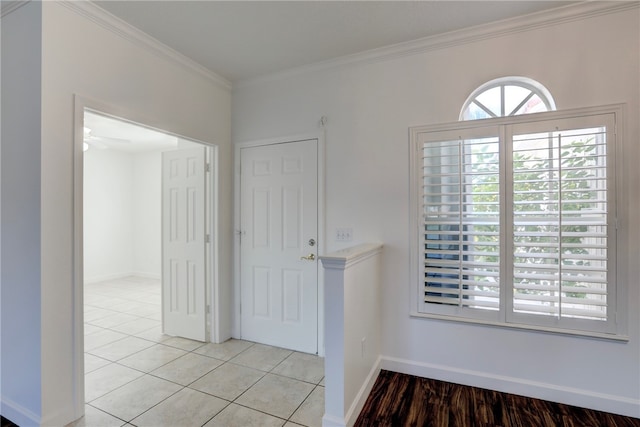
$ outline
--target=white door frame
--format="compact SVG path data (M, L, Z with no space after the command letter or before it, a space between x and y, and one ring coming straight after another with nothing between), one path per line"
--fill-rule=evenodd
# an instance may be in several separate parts
M84 276L83 255L83 180L84 162L83 158L84 114L86 109L91 110L145 127L204 145L208 147L211 170L210 178L207 182L209 197L206 228L212 239L207 249L207 305L211 307L207 320L208 337L211 342L218 342L221 336L219 316L220 312L218 255L219 251L218 194L218 176L219 166L218 145L184 136L174 132L150 125L155 121L139 113L75 94L74 99L73 193L73 269L72 273L73 287L73 365L76 413L80 414L84 413L85 398L84 385Z
M240 166L241 162L240 149L278 144L283 144L314 139L318 141L317 152L318 170L317 175L318 201L318 241L317 252L320 256L325 250L325 179L325 139L324 132L313 133L236 143L234 149L234 295L232 338L241 338L241 323L240 306L241 296L240 273L240 236L239 232L241 228L240 179ZM318 344L318 356L324 356L324 287L323 270L318 262L318 285L317 306L318 320L317 330Z

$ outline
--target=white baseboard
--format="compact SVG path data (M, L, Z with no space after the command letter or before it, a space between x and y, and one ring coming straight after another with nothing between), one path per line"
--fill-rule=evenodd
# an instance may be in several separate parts
M117 280L126 278L131 277L137 277L144 278L148 279L161 280L161 276L156 274L151 273L137 272L130 272L128 273L123 273L107 275L100 276L88 277L84 278L84 284L93 284L102 282L106 281Z
M344 418L340 418L325 414L324 415L322 419L322 427L345 427L345 422Z
M381 369L381 357L379 356L370 371L355 397L351 405L347 411L344 418L340 418L332 415L324 414L322 421L322 427L345 427L354 425L373 387Z
M43 417L20 405L5 397L0 397L1 412L3 417L8 419L19 426L24 427L30 427L35 426L40 427L61 426L66 425L71 421L70 417L69 408L58 407L52 412L50 412Z
M134 272L129 275L130 276L137 277L141 278L157 280L161 280L162 276L159 274L150 273L146 272Z
M121 273L117 274L114 274L98 276L89 277L85 277L84 280L84 284L93 284L103 282L105 281L116 280L131 276L131 274L125 273Z
M0 397L1 412L3 416L19 426L41 426L41 417L28 409L23 407L4 396Z
M425 363L383 356L381 363L381 369L438 380L514 394L607 412L633 417L640 418L640 399L635 399L546 383L538 382L519 378L495 375L477 371L459 369L448 366Z
M357 394L345 416L346 425L350 427L354 425L373 387L381 369L381 357L380 355L372 367L368 375Z

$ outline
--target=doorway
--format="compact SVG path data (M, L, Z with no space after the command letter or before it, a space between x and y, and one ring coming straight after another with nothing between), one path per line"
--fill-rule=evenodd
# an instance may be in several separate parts
M318 257L323 249L322 166L323 140L318 136L237 145L236 152L238 170L236 194L237 272L236 294L239 305L237 316L239 326L238 337L248 340L308 353L323 354L322 306L323 296L321 273Z
M76 119L85 126L82 133L76 133L77 144L82 144L83 151L76 159L76 172L75 193L76 267L74 272L80 309L85 309L85 325L78 324L80 338L76 356L78 390L84 390L83 359L86 364L84 372L99 368L101 363L122 359L122 354L110 354L109 351L142 351L168 339L178 349L191 344L187 338L203 341L215 340L215 309L211 309L213 288L216 284L217 237L214 233L217 213L216 192L217 154L216 147L146 127L98 110L82 106L76 108ZM176 310L175 300L163 305L160 291L163 265L172 264L161 260L168 243L161 240L170 234L161 230L178 223L169 221L171 215L162 215L163 183L163 153L170 153L174 161L177 153L193 153L194 149L200 153L201 164L197 172L202 179L197 204L189 205L201 211L197 229L182 216L178 225L182 230L191 230L190 241L198 233L203 248L198 267L198 293L189 293L186 299L189 303L187 315L193 320L195 304L199 306L198 331L192 336L188 331L171 329L171 316ZM191 176L196 169L188 155L182 158ZM165 280L168 285L165 295L176 291L175 281ZM122 345L96 350L106 345L117 341ZM85 359L84 349L88 347L93 354ZM182 192L194 196L190 188L182 188ZM86 390L77 397L84 404ZM171 271L175 279L179 273L175 268ZM85 283L95 291L88 293ZM192 281L187 284L190 289L196 283ZM113 380L118 376L114 374L107 376Z

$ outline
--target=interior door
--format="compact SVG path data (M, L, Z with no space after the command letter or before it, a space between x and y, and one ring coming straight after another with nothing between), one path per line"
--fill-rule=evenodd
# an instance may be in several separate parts
M206 159L205 146L162 152L162 306L163 332L169 335L183 337L206 342L206 274L205 251L206 242L205 215L205 175Z
M318 218L317 155L318 141L314 139L241 149L240 199L241 207L240 279L241 293L241 335L243 339L310 353L317 353L318 315L318 264L317 260Z

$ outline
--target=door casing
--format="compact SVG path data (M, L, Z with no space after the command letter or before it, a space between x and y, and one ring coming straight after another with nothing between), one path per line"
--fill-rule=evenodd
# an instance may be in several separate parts
M325 229L325 141L324 132L313 133L244 142L235 144L234 153L234 294L234 311L232 333L232 337L241 338L241 323L240 302L241 298L240 269L241 258L240 253L241 208L240 197L240 180L241 160L240 149L277 144L284 144L304 140L316 139L318 143L318 168L317 177L318 199L318 230L317 255L325 253L325 240L326 236ZM318 307L318 356L324 356L324 287L323 268L318 268L318 297L317 301Z

